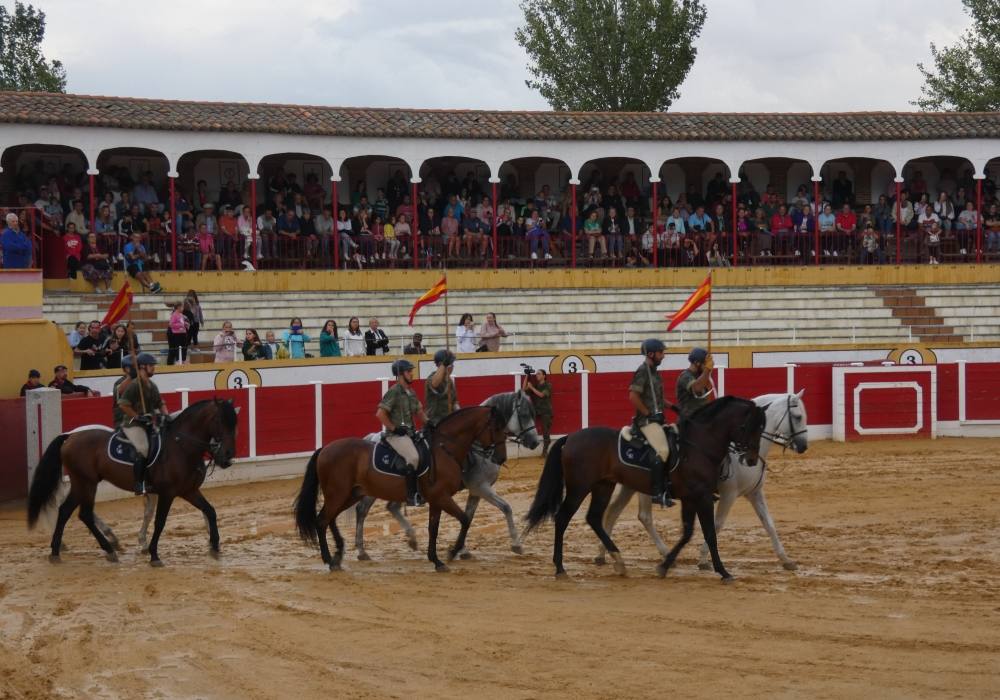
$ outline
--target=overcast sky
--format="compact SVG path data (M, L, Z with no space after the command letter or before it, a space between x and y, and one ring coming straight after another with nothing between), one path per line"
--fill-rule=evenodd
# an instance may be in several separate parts
M161 98L357 106L506 109L547 109L547 102L524 85L526 57L512 35L522 16L516 0L295 0L287 4L269 0L129 0L32 0L47 13L46 55L64 61L70 93ZM705 0L709 16L698 43L699 54L672 111L821 111L908 110L921 89L917 61L930 61L929 43L951 44L969 23L959 0Z

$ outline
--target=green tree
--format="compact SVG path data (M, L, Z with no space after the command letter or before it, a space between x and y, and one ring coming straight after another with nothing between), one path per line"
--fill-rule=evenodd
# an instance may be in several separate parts
M40 48L45 32L45 13L21 2L17 1L12 15L5 6L0 6L0 90L11 91L65 92L66 82L65 69L59 60L47 61Z
M971 16L973 23L955 45L939 49L934 43L930 45L935 68L929 70L920 62L917 67L926 79L922 88L923 96L911 103L924 110L933 111L1000 111L1000 43L997 39L1000 34L1000 3L996 0L963 0L966 13Z
M666 111L679 96L678 88L687 76L697 54L694 42L699 35L706 19L706 11L700 0L521 0L525 23L515 31L516 40L526 51L530 60L528 67L535 80L525 81L529 87L538 90L554 109L582 111Z

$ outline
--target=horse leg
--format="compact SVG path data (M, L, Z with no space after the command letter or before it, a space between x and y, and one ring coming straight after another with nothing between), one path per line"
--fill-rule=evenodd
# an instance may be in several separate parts
M720 500L716 508L715 521L715 530L716 534L722 530L731 509L738 497L736 489L721 489ZM706 570L711 570L712 567L709 561L709 547L706 540L701 544L700 557L698 565L699 569Z
M460 522L460 531L458 537L453 545L448 552L448 557L449 561L453 560L464 547L471 520L467 517L465 511L450 497L443 499L442 506L443 510Z
M193 493L183 497L186 500L193 506L202 512L208 526L209 534L210 553L212 557L217 559L219 556L219 532L217 526L217 517L215 509L207 500L199 489Z
M438 558L436 548L438 531L441 512L441 508L436 505L429 506L428 533L429 538L427 555L429 560L435 565L435 569L440 572L447 571L448 567Z
M53 563L58 563L61 561L60 556L62 545L62 539L66 523L72 515L78 504L77 498L71 491L63 502L59 507L57 519L53 533L51 543L51 552L48 560Z
M692 537L697 510L695 505L689 498L682 501L682 522L683 526L681 538L669 552L662 562L656 568L657 575L661 578L665 577L670 567L672 566L681 550Z
M465 512L465 516L471 524L480 501L480 496L473 493L471 489L470 490L464 512ZM464 547L458 552L458 556L462 559L468 560L472 558L472 554Z
M591 495L591 501L587 511L586 520L611 556L614 561L614 569L621 577L626 574L625 564L617 547L603 527L603 519L614 489L614 484L609 482L599 482L593 489Z
M555 533L553 557L553 562L556 567L556 578L565 578L567 574L563 566L563 546L564 534L569 523L589 491L576 487L572 492L568 489L565 497L555 517Z
M410 549L414 551L418 550L418 544L415 531L412 525L404 515L401 502L388 502L387 509L393 516L399 525L404 529Z
M163 564L158 555L158 543L164 528L166 520L172 504L173 496L166 496L161 494L158 498L155 517L153 535L149 545L150 565L156 567L161 567Z
M643 525L653 541L657 549L661 556L666 556L669 550L665 542L662 540L654 526L652 514L652 506L651 497L646 494L640 493L639 498L638 519Z
M732 581L733 577L725 568L721 560L718 550L712 495L708 495L701 498L697 505L697 515L711 555L714 570L722 577L723 582L727 583Z
M147 536L149 524L152 522L157 504L157 495L147 493L144 497L144 513L143 520L138 537L141 553L145 554L149 552Z
M364 497L360 494L352 492L340 507L330 511L324 506L323 512L328 514L328 522L320 527L321 548L325 550L325 557L331 571L340 570L345 548L345 541L336 523L337 516L342 512L353 506ZM337 549L331 559L325 540L325 530L327 526L332 532Z
M376 499L374 497L364 496L357 504L355 508L355 517L356 521L355 530L355 545L357 553L356 558L361 561L366 561L370 560L370 556L366 552L364 544L364 524L367 516Z
M104 535L105 537L115 550L117 552L124 552L124 550L113 530L94 512L94 520L97 527Z
M87 527L93 535L101 548L106 554L107 560L111 562L117 562L118 558L114 548L97 526L94 515L94 498L96 490L96 484L88 492L82 495L78 517Z
M797 564L795 561L788 557L781 542L772 519L770 515L763 489L759 488L746 496L753 506L763 526L770 537L773 549L786 570L797 570Z
M604 528L609 535L613 530L614 525L635 492L626 486L622 485L614 496L606 510L604 516ZM598 565L604 565L606 562L606 549L603 543L600 543L598 555L594 559L594 563Z
M514 553L523 554L523 547L514 521L513 510L509 503L498 495L495 491L492 486L485 486L479 489L479 495L500 510L504 515L507 522L508 529L511 540L511 549ZM472 516L468 515L471 523Z

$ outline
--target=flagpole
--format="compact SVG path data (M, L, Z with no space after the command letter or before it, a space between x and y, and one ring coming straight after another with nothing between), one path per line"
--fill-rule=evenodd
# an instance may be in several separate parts
M130 355L132 359L132 369L136 374L140 396L140 400L143 416L147 413L143 389L143 381L138 368L134 338L133 325L131 313L131 306L130 304L126 339L128 340L130 348Z
M710 293L708 300L708 328L707 351L708 355L711 355L712 351L712 293ZM710 289L714 292L714 281L713 276L714 270L710 267L709 280Z
M447 279L446 267L444 269L444 263L441 264L444 270L443 277L445 284L446 291L444 295L445 301L444 327L445 331L445 348L450 351L449 315L448 308Z

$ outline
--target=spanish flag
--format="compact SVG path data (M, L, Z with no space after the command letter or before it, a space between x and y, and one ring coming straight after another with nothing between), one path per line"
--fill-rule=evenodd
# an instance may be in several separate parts
M133 301L133 294L129 283L126 279L125 283L112 302L101 324L103 326L110 326L118 322L128 313Z
M437 301L447 293L447 279L444 275L440 281L432 287L415 301L410 313L408 325L412 326L415 315L421 308Z
M671 331L678 325L685 320L698 308L711 298L712 275L710 274L703 282L691 295L685 302L680 309L673 314L666 317L671 321L666 331Z

